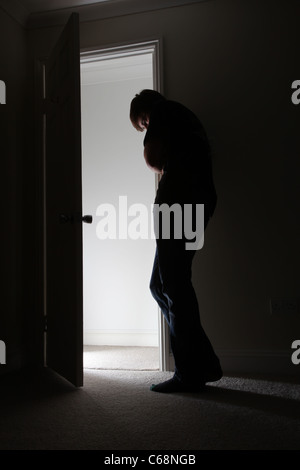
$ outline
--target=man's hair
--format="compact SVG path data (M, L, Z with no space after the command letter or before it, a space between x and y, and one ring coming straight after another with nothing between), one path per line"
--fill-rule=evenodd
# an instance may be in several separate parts
M131 102L130 111L130 119L133 125L137 130L142 131L143 129L139 126L138 121L139 118L143 118L146 116L150 116L152 110L154 106L158 101L165 100L164 96L157 91L148 89L143 89L140 93L135 95L135 96Z

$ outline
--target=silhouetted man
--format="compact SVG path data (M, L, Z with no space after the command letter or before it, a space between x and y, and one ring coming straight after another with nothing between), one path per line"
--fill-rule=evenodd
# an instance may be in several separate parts
M144 90L133 98L130 108L130 119L134 127L139 131L146 131L144 142L144 157L147 165L161 176L155 200L155 206L179 204L183 211L187 204L193 207L193 223L195 224L196 205L204 204L204 229L215 210L217 198L213 180L209 143L202 125L194 113L179 103L165 99L160 93L152 90ZM207 382L217 381L223 376L219 360L201 324L198 303L191 279L192 275L191 268L196 249L187 249L187 238L183 229L181 238L176 237L175 231L179 227L172 227L168 239L162 236L161 230L156 235L156 251L150 285L151 292L160 307L169 326L171 347L175 363L174 376L168 381L151 386L151 390L165 393L180 392L197 392L202 390Z

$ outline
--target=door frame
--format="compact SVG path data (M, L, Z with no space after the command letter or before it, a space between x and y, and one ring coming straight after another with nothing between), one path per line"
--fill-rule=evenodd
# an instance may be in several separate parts
M163 94L162 73L162 38L159 39L153 39L132 43L121 44L110 46L81 49L81 64L94 61L106 60L150 53L152 54L153 78L153 89ZM159 308L158 310L158 326L159 348L159 367L161 371L167 371L172 370L172 357L170 353L169 333L168 326ZM159 177L155 173L155 186L157 190L159 181Z

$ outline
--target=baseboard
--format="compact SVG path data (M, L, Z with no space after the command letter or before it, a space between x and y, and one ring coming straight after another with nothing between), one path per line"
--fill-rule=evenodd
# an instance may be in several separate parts
M292 353L294 351L273 351L251 350L230 350L216 349L216 353L220 359L224 374L261 374L266 376L271 375L293 375L300 374L300 364L298 367L294 365L291 359Z
M239 350L234 350L216 349L215 351L220 360L224 375L262 375L266 377L271 376L298 376L300 379L300 363L298 366L293 364L291 359L292 351L279 351ZM174 359L172 354L170 354L169 361L169 370L174 371Z
M154 347L158 347L158 331L152 330L132 330L128 331L120 330L84 330L84 345L93 345L120 346L140 346L144 347L148 346Z

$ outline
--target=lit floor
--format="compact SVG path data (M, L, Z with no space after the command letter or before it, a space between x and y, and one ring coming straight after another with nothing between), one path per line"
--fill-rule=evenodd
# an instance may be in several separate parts
M84 346L84 369L91 369L114 370L159 370L159 347L144 347L122 346Z

